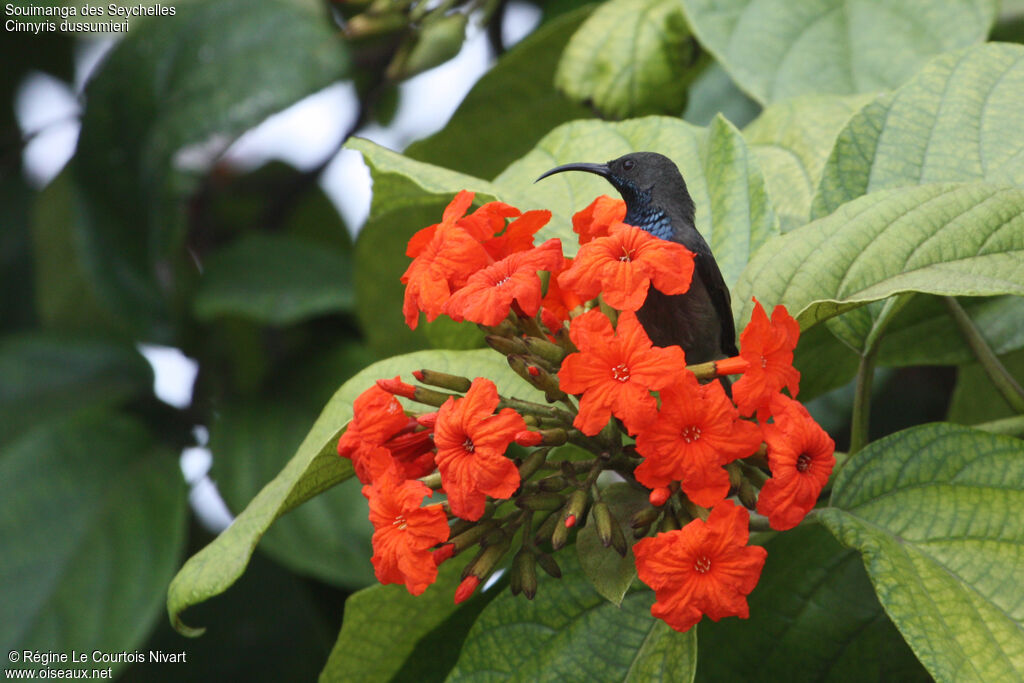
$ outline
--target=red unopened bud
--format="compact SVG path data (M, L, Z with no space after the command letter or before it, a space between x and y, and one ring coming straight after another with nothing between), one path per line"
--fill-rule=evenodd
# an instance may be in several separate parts
M739 356L729 358L715 361L715 369L717 374L721 376L723 375L740 374L744 373L749 367L749 362Z
M540 371L538 367L531 365L527 367L527 371L531 376L536 377L540 375Z
M480 579L472 574L463 579L457 588L454 595L454 603L459 604L469 598L476 590L480 583Z
M415 370L412 372L413 376L418 380L416 381L424 382L424 375L423 370Z
M576 515L570 514L565 518L564 523L566 528L571 528L575 526L576 522Z
M410 399L414 398L416 389L415 387L400 380L399 375L392 379L380 379L376 382L379 387L388 392L395 395Z
M438 416L438 412L431 412L417 416L416 420L418 424L432 430L436 424Z
M544 439L542 433L524 430L515 434L514 440L516 444L526 447L530 447L540 445Z
M652 506L661 507L667 501L671 494L670 490L666 487L659 487L652 489L649 495L649 501Z
M435 565L439 565L454 556L455 552L455 546L451 543L443 543L441 546L434 550L432 554Z

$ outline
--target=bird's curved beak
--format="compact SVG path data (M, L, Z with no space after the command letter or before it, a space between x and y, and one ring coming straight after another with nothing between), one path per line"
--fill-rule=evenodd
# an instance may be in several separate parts
M581 171L595 174L607 178L611 175L607 164L589 163L580 163L571 163L558 166L549 170L537 178L535 182L555 174L568 171Z

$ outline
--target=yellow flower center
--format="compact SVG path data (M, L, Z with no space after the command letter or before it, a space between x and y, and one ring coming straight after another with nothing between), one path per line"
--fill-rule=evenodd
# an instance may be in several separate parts
M700 556L694 563L694 568L698 573L705 574L710 571L711 565L711 560L706 556Z
M399 530L405 530L407 527L407 520L404 515L398 515L392 523L393 527L395 527Z
M625 382L630 379L630 372L628 366L622 363L612 368L612 376L616 381Z
M688 443L692 443L700 439L701 433L700 427L693 425L685 427L681 432L681 435L684 441Z

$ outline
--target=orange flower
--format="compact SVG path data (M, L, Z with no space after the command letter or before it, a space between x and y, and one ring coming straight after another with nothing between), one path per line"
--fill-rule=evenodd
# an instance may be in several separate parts
M581 394L579 412L573 424L587 435L598 434L613 414L621 419L630 433L634 433L653 420L657 414L657 402L650 392L660 390L670 385L678 374L685 371L685 355L678 345L666 348L654 347L633 312L624 312L619 317L618 328L614 333L609 319L597 308L573 319L570 329L570 338L580 351L566 356L558 375L561 389L572 394Z
M717 380L701 386L692 373L687 372L677 384L661 392L662 405L655 421L639 432L636 442L637 451L645 457L634 473L638 481L651 489L667 486L674 481L680 481L682 489L693 502L704 507L711 507L725 498L730 488L729 476L722 466L736 459L747 457L757 450L761 442L761 432L756 424L742 419Z
M835 465L834 442L799 402L780 394L772 400L771 408L774 424L767 424L763 428L768 449L767 455L772 475L760 492L757 508L758 512L768 517L771 528L781 531L795 527L814 506Z
M494 260L500 260L512 254L528 250L534 248L534 235L550 220L551 212L546 210L534 210L526 212L508 224L503 233L498 234L503 224L489 236L481 241L485 249Z
M432 240L437 230L451 228L462 218L474 199L475 193L467 190L461 190L453 199L444 210L441 223L429 226L420 230L411 237L407 245L406 255L414 259L423 251Z
M559 286L558 281L558 275L572 266L572 258L564 258L560 272L551 272L546 293L542 301L541 315L543 324L552 332L560 328L564 322L569 320L571 311L584 303L579 297L572 292Z
M620 199L614 199L606 195L601 195L585 208L572 216L573 229L579 236L579 241L581 245L589 242L596 238L607 236L611 225L622 222L626 213L626 203Z
M553 238L538 247L512 254L472 275L464 286L450 297L442 309L455 321L468 320L486 325L497 325L507 316L513 302L517 303L521 311L530 316L535 315L541 306L542 284L538 274L539 270L556 271L561 267L562 257L560 240Z
M427 475L434 470L433 443L430 430L417 430L419 423L405 414L400 403L393 395L374 385L360 395L354 402L354 417L338 441L338 452L340 456L351 459L357 476L364 484L372 482L376 471L387 467L387 463L394 461L400 474L406 478L413 479Z
M606 303L619 310L636 311L642 306L651 283L664 294L680 294L688 291L694 267L694 254L681 244L657 238L641 229L621 223L611 226L609 236L594 239L581 247L571 267L559 276L559 286L573 291L586 301L601 293Z
M363 494L369 499L370 519L375 529L372 539L374 551L372 559L376 577L382 584L403 583L411 594L418 595L436 580L437 570L430 548L449 539L449 529L447 517L441 505L433 505L423 508L419 507L423 499L433 493L424 483L414 480L403 480L396 468L392 467L381 472L371 485L363 487Z
M406 286L403 304L403 313L410 328L416 329L420 310L425 313L428 321L433 321L442 311L443 306L453 292L462 287L473 273L489 265L491 259L481 244L461 227L437 226L430 240L419 252L400 279Z
M521 416L513 410L506 408L494 414L500 400L494 383L485 378L476 378L463 399L449 398L439 409L435 432L435 443L438 450L436 458L444 490L448 497L452 513L466 520L475 521L482 516L487 496L498 499L509 498L520 485L519 473L514 463L503 454L517 433L528 428Z
M767 419L769 402L785 385L794 399L798 393L800 373L792 366L793 354L800 332L799 325L781 304L774 308L770 322L761 304L754 298L755 306L750 321L740 336L740 357L749 363L749 367L733 386L733 397L742 414L748 416L756 412L762 422Z
M723 501L714 507L705 523L697 518L680 530L659 534L655 537L642 539L633 546L639 579L655 590L656 600L651 610L652 615L662 619L676 631L686 631L698 622L705 614L715 621L727 616L749 617L749 609L746 597L756 586L767 554L763 547L746 545L749 537L747 510L728 501Z

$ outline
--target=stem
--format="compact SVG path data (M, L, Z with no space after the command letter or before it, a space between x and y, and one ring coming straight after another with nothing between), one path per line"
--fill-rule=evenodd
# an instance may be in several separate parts
M870 415L871 393L879 344L885 329L897 312L903 308L913 295L913 293L906 293L887 299L865 341L856 378L855 393L851 423L851 436L849 454L852 455L861 449L868 441Z
M1005 418L974 425L971 425L972 428L991 433L1012 436L1024 436L1024 415L1019 415L1013 417Z
M993 383L1007 402L1017 413L1024 414L1024 389L1006 369L963 308L955 298L947 296L942 298L950 314L959 329L965 340Z

